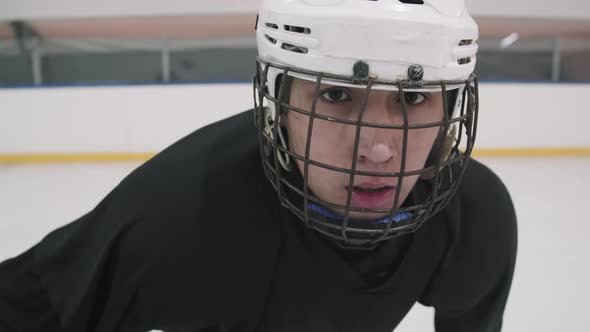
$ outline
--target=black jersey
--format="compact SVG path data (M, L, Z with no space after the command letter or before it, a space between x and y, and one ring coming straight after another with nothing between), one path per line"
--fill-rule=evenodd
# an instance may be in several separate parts
M315 231L307 228L288 210L281 206L272 187L263 175L252 113L246 112L196 131L165 150L130 174L93 210L79 219L51 233L35 246L20 256L0 264L0 331L32 331L105 332L162 330L168 332L229 331L284 332L392 332L416 302L435 307L435 331L462 332L499 331L513 275L516 252L516 220L509 194L500 180L486 167L472 159L459 190L447 208L424 224L416 233L384 242L371 251L343 249Z

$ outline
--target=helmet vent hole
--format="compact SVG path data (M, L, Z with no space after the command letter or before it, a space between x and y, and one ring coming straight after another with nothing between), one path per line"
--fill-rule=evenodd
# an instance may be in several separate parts
M309 28L297 26L287 25L285 25L284 28L287 31L296 33L307 34L311 34L311 29Z
M266 23L265 25L270 28L274 29L278 29L278 25L273 23Z
M458 61L457 61L459 65L463 65L471 63L472 58L470 57L466 58L459 59Z
M408 4L412 4L423 5L424 3L424 1L422 0L398 0L402 3Z
M277 42L277 40L273 38L268 35L265 35L266 39L272 43L272 44L276 44Z
M461 46L465 46L470 45L474 42L473 41L472 39L464 39L466 40L461 40L458 45Z
M291 44L285 43L283 43L281 47L286 50L289 51L297 53L306 54L308 53L308 49L303 47L297 46Z

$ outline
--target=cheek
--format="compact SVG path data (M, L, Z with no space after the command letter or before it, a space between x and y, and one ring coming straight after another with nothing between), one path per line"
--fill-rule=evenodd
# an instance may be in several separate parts
M290 150L295 153L300 155L304 155L305 148L308 124L308 117L298 113L293 112L289 112L287 116L283 120L283 125L287 130L289 140Z
M341 138L343 134L334 128L335 127L333 123L319 119L315 119L311 138L311 142L309 158L313 161L337 167L348 168L351 166L351 153ZM285 124L288 129L290 150L294 153L304 158L306 148L309 124L309 118L305 115L290 113ZM328 197L332 196L331 192L335 183L343 176L342 173L314 165L309 165L309 184L311 189L321 196ZM304 174L304 163L301 159L296 159L296 165L302 175Z
M310 159L314 161L332 166L343 168L350 168L352 151L343 139L346 134L344 128L331 122L315 118L311 141ZM319 197L330 202L341 204L340 185L348 175L332 170L314 165L309 165L309 185L311 190ZM297 132L291 144L292 151L304 157L307 139L308 124L307 117L305 121L295 122L290 122L290 129L294 135ZM304 174L304 162L301 160L296 160L297 166L301 174Z
M437 137L439 132L439 128L430 128L426 129L413 130L413 132L409 134L408 149L407 159L408 169L417 170L423 168Z
M310 159L320 162L330 164L336 166L342 166L339 160L345 158L350 159L350 154L352 150L350 140L350 136L354 137L354 131L351 126L347 126L316 118L313 123L312 135L310 137L311 142L310 151ZM284 123L289 135L290 146L294 152L304 157L308 137L309 121L309 117L296 113L290 113Z
M354 127L335 123L319 119L315 119L310 152L310 158L319 162L342 168L350 168L351 166L355 132Z
M408 155L407 157L414 169L418 169L422 168L442 128L439 126L420 129L411 130L408 135ZM437 123L441 122L443 119L443 114L442 97L437 94L425 107L416 109L414 115L414 123L424 124Z

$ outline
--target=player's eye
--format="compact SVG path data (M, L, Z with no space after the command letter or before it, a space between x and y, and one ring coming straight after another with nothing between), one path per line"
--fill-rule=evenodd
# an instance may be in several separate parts
M327 101L332 103L336 103L343 102L351 100L351 97L349 93L342 89L331 89L320 94L323 99Z
M425 94L417 92L404 92L404 96L405 104L408 105L419 105L423 103L427 98Z

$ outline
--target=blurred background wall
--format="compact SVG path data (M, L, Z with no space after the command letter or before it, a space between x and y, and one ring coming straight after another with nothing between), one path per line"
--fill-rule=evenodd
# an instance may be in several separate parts
M91 1L57 0L49 2L30 0L1 0L0 8L0 117L0 161L22 160L24 154L34 159L35 154L60 154L103 153L102 158L108 158L109 153L155 153L184 135L206 124L251 108L251 79L256 54L254 34L255 11L259 0L161 0ZM547 1L470 0L468 4L480 26L480 51L476 70L482 82L481 97L481 125L478 138L479 153L507 154L590 154L590 135L585 132L590 116L577 101L590 93L590 3L582 0Z
M103 16L126 16L147 15L151 16L222 13L238 12L249 13L255 12L260 0L200 0L196 1L186 0L104 0L99 2L90 0L53 0L49 2L37 0L3 0L0 19L67 18L92 17ZM562 0L558 2L547 0L497 0L493 1L485 0L467 0L470 11L477 16L526 17L555 18L559 17L568 18L590 18L590 4L584 0Z

